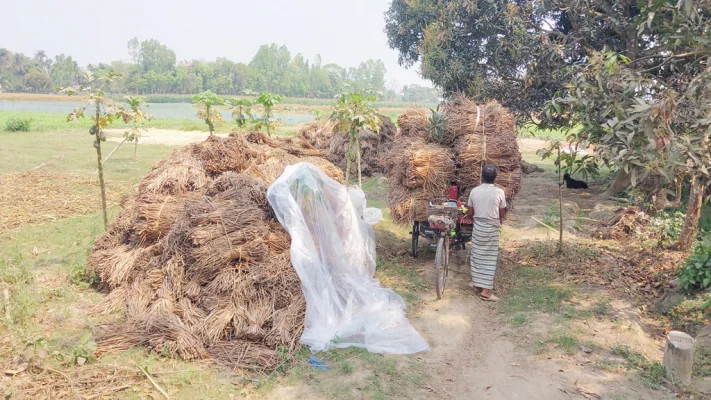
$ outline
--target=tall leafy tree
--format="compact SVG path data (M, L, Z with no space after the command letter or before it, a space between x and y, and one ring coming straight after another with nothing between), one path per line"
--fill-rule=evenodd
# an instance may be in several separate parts
M152 71L156 73L172 73L176 63L176 56L175 52L155 39L151 39L141 42L140 47L139 60L142 67L145 72Z
M61 87L65 87L77 84L77 81L81 74L81 70L76 61L73 60L71 56L65 56L63 53L55 57L54 63L50 75L55 86Z
M636 0L550 0L543 2L528 0L517 1L503 0L455 0L446 2L394 0L386 14L386 29L389 45L398 51L400 64L407 66L420 62L422 75L433 82L447 94L465 92L481 100L496 99L529 121L559 90L564 88L570 78L568 67L585 62L591 53L605 48L625 54L632 60L654 54L654 39L637 35L635 22L640 13Z
M45 50L40 50L35 53L35 55L33 59L36 63L39 68L46 74L51 74L53 64L52 59L47 56Z
M616 166L633 186L653 176L653 192L658 199L667 200L667 191L679 178L689 182L690 193L684 227L676 247L689 250L695 239L705 190L711 180L711 64L711 5L691 0L683 0L677 3L653 2L641 7L634 30L641 37L652 36L658 53L632 60L625 55L605 50L591 54L586 63L575 66L572 70L574 78L564 95L553 100L548 107L549 121L580 125L584 128L575 140L595 144L598 154L606 163Z
M256 86L253 90L260 91L266 91L276 93L283 92L283 84L291 58L289 51L285 46L277 46L276 44L262 45L254 57L248 65L256 71Z
M27 91L34 93L48 93L54 91L54 88L52 80L48 74L42 71L38 70L33 70L24 75L23 80L24 85Z

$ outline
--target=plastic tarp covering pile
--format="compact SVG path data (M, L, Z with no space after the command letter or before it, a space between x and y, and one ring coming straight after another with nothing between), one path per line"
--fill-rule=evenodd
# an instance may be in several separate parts
M313 353L335 347L361 347L375 353L408 354L428 350L428 344L411 325L405 315L405 304L402 298L390 289L382 288L374 277L376 260L374 231L366 221L373 223L381 218L376 211L366 208L365 194L359 189L349 189L335 181L311 164L301 163L287 167L278 180L269 187L267 197L279 221L291 236L291 263L299 275L306 300L305 329L300 342L310 347Z

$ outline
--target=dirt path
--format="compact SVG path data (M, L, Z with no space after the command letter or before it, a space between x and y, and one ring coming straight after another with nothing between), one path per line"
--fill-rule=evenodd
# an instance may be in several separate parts
M586 398L582 393L595 393L603 398L642 399L654 399L669 398L641 387L616 374L606 373L570 357L553 358L549 359L533 355L526 348L528 339L521 344L493 307L480 301L472 295L467 285L468 279L467 274L454 274L444 300L428 299L424 308L412 322L430 343L431 350L418 356L431 374L427 387L437 399L558 399L565 400Z
M494 305L478 300L468 287L469 275L466 260L463 254L454 260L460 273L450 274L448 288L443 300L437 301L431 283L434 279L428 255L416 262L428 272L426 279L428 289L422 309L411 321L430 343L431 350L418 356L418 360L425 364L431 376L426 389L437 399L562 399L660 399L673 398L670 394L651 390L625 376L600 370L584 355L571 356L564 354L541 356L533 355L530 350L533 339L527 334L522 335L507 323ZM526 178L511 222L504 230L502 247L510 249L530 245L532 241L544 238L548 234L530 217L544 214L545 208L555 204L557 186L553 180L534 175ZM594 205L591 193L566 193L567 206L576 210L590 210Z
M209 136L209 132L193 131L186 131L150 128L142 132L139 140L139 144L154 144L174 146L183 146L188 144L202 142L206 140ZM107 141L120 142L123 140L123 134L124 130L118 129L107 129L106 132L108 137ZM222 134L215 134L219 136L226 136Z

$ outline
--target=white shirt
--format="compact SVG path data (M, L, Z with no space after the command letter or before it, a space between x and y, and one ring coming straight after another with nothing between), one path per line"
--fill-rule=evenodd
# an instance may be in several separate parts
M483 183L471 191L468 201L467 206L474 209L474 219L479 221L498 226L500 225L500 208L507 208L507 205L504 191L492 184Z

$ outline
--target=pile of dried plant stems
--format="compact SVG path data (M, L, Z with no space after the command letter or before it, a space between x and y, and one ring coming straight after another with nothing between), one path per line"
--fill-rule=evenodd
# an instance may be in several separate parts
M649 236L655 236L650 231L652 221L649 215L635 206L631 206L617 209L613 215L600 222L593 234L593 236L603 239L610 240L608 239L623 240L628 239L630 236L639 235L643 233Z
M383 158L382 163L390 185L388 200L391 214L395 222L403 224L426 220L426 206L429 201L444 198L450 185L455 182L460 188L460 200L466 201L471 190L481 183L481 167L487 163L495 165L499 171L496 182L504 191L510 205L520 189L521 179L521 155L518 147L515 120L511 113L494 100L480 106L465 96L458 95L453 97L445 106L446 128L442 135L427 135L429 123L426 110L409 110L399 118L400 132L397 142ZM436 143L427 141L434 137L440 138Z
M294 156L289 148L307 148L298 143L266 138L257 134L246 135L232 134L227 138L211 137L204 142L176 150L168 159L158 162L133 193L122 202L124 210L96 242L87 266L100 278L100 288L109 293L97 307L98 312L125 311L126 318L122 323L97 328L98 353L142 345L171 356L186 359L213 358L233 368L260 370L276 367L280 350L295 351L303 328L305 304L298 277L289 261L290 238L274 218L266 199L266 188L281 175L286 166L302 161L312 162L340 183L344 181L343 172L323 158Z
M327 117L301 125L296 135L314 148L325 151L328 160L345 172L347 165L347 157L349 142L349 133L339 129L339 125ZM383 154L389 151L393 144L398 130L388 116L378 115L380 131L376 132L366 128L360 130L359 135L361 147L361 161L362 175L369 176L375 173L382 172L383 167L380 161ZM357 166L355 162L351 165L351 176L357 176Z
M424 139L428 134L430 127L430 121L428 115L428 110L422 109L407 109L404 113L399 116L397 121L399 128L399 137L419 137Z

